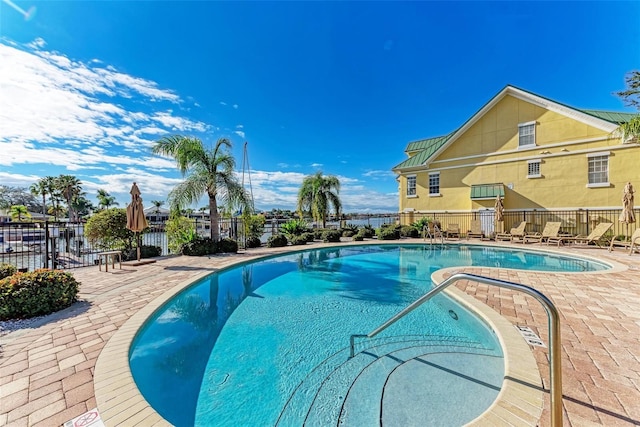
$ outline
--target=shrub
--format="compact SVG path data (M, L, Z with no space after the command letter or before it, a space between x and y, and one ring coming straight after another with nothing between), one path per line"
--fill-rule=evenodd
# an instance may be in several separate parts
M374 235L372 233L370 236L368 230L360 229L357 234L353 236L353 239L357 241L361 241L365 239L363 238L370 238Z
M329 231L329 229L323 229L319 228L313 230L314 238L316 240L323 240L323 234L327 231Z
M300 235L301 236L292 236L290 240L291 244L294 245L305 245L307 244L307 240L304 236Z
M374 228L370 225L364 225L359 231L359 233L362 233L363 237L368 238L372 238L376 233Z
M170 218L166 223L166 230L169 252L178 253L183 252L183 246L198 239L198 237L193 220L185 217L176 216Z
M306 221L297 219L292 219L281 225L280 228L281 231L288 236L299 236L308 231L309 227Z
M420 237L420 233L417 228L414 227L409 225L405 225L400 228L400 235L404 237L412 237L410 238Z
M232 239L228 238L224 238L219 241L217 245L217 252L222 253L237 253L238 249L238 245L236 241Z
M248 237L247 242L247 247L256 247L260 246L259 241L260 237L264 234L265 217L262 215L252 215L246 214L243 218L245 229L246 236ZM253 238L258 238L258 246L249 246L249 239Z
M80 285L70 273L54 270L41 269L32 272L18 273L0 280L0 320L26 318L53 313L69 306L76 301Z
M256 237L248 237L246 241L246 247L249 248L256 248L261 246L261 242L260 238Z
M0 263L0 279L3 279L7 277L11 276L17 272L17 268L13 265L8 263Z
M322 237L323 242L327 243L328 242L339 242L342 234L339 230L327 230L323 232Z
M381 227L377 232L378 239L383 240L398 240L400 237L400 232L394 227Z
M315 239L315 234L312 232L306 232L302 234L302 238L303 236L307 242L313 242Z
M161 255L161 249L159 246L145 245L140 245L140 255L141 259L144 258L151 258L156 257ZM126 261L137 260L137 248L133 248L128 250L123 251L122 258Z
M342 237L351 237L355 235L356 234L353 230L347 229L346 229L342 231Z
M130 249L133 245L135 234L126 228L127 221L126 214L126 209L117 208L113 208L98 212L89 218L84 228L85 235L89 242L101 249L105 249L122 248L126 250Z
M288 242L288 241L287 237L283 234L279 234L277 235L273 235L268 238L267 243L267 247L282 247L287 246Z
M199 237L187 243L182 246L182 254L189 256L200 256L214 254L217 252L217 247L216 243L212 239L208 237L204 238Z
M354 235L359 231L359 227L357 225L353 224L345 224L342 228L341 226L342 235L346 237L350 237ZM352 232L348 236L344 233L346 232Z

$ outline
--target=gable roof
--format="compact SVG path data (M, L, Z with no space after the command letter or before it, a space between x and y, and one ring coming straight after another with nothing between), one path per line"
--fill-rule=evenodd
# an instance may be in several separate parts
M420 151L391 169L397 172L426 165L428 160L436 156L449 146L465 132L501 100L508 95L554 112L567 116L584 123L607 132L613 132L620 124L628 121L638 114L590 110L580 110L543 97L511 85L507 85L455 131L447 135L410 142L405 150L406 153Z

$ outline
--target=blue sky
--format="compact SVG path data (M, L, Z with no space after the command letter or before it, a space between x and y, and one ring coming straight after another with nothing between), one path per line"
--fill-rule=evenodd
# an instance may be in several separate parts
M295 209L297 191L304 177L319 171L340 177L344 212L394 212L398 210L397 182L391 168L406 158L404 149L409 141L446 134L458 127L508 84L577 108L632 112L612 93L625 88L624 74L640 67L640 2L370 2L48 1L0 0L0 184L27 187L45 175L73 174L81 180L89 199L94 201L97 189L105 189L125 207L132 181L137 181L147 206L151 200L163 200L181 178L172 160L151 155L153 142L169 134L195 135L211 146L221 136L231 139L238 172L242 173L243 147L246 140L253 193L257 209Z

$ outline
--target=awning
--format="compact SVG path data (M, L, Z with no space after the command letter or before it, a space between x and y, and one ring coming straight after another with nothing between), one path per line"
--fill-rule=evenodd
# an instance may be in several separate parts
M491 200L495 199L498 195L504 197L504 183L492 183L494 184L489 184L471 185L471 200Z

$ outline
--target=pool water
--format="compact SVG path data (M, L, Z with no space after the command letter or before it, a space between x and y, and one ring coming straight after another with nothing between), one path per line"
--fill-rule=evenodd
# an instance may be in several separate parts
M260 260L207 276L170 300L140 330L130 350L131 370L139 389L155 410L174 425L335 425L370 425L368 420L382 417L385 425L410 425L413 412L439 420L446 414L453 426L466 423L487 409L499 392L504 370L501 350L491 330L458 305L441 294L372 340L358 341L358 356L348 360L349 335L367 333L431 289L431 272L444 267L470 265L555 271L588 271L604 269L608 266L585 260L532 252L463 245L368 245L313 250ZM415 406L437 401L441 403L420 414ZM450 398L441 397L448 389Z

